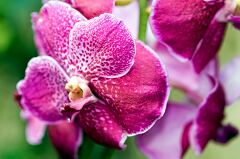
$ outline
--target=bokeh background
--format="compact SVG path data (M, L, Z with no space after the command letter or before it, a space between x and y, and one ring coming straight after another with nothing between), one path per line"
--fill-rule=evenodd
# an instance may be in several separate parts
M33 35L31 27L31 12L38 11L41 6L41 0L0 0L0 159L56 159L58 158L46 134L41 145L32 146L27 143L25 139L25 122L20 117L20 110L13 99L13 95L17 81L18 81L24 77L24 71L29 60L31 58L37 55L36 49L33 42ZM190 149L185 158L188 159L193 159L197 158L202 159L237 159L240 155L240 138L238 137L226 145L219 145L211 142L202 156L196 157ZM240 55L240 32L229 26L220 54L220 58L221 64L223 64L235 56ZM135 145L134 138L127 139L128 148L123 151L115 151L111 159L145 159L144 155L140 153ZM85 137L83 146L80 149L80 157L84 154L89 156L86 158L93 159L100 158L104 159L104 155L101 156L106 149L99 145L95 144L89 139ZM236 102L231 106L227 108L226 117L225 121L230 122L239 128L240 128L240 102ZM183 95L178 91L172 91L171 96L172 99L180 99ZM90 153L89 151L89 147L94 146Z

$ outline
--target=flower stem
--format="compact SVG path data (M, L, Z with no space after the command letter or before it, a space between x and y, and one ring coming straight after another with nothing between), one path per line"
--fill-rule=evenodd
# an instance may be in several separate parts
M139 7L140 11L139 20L139 28L138 39L144 42L146 42L146 37L147 27L149 14L148 9L148 0L139 0Z
M111 159L113 157L115 150L110 148L105 148L104 152L102 154L102 158L107 159Z

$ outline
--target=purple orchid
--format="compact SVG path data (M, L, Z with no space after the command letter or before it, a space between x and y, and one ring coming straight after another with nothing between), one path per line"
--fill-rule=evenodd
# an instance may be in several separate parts
M115 0L58 0L65 2L69 4L74 8L76 9L88 19L90 19L98 16L104 13L112 13L115 4ZM43 4L49 1L51 0L43 0Z
M219 72L216 60L202 72L198 74L194 71L191 64L187 63L181 63L173 57L168 54L163 46L158 44L158 48L160 46L161 53L159 55L166 65L167 70L169 73L169 78L172 86L176 87L184 91L189 99L185 103L179 103L171 102L168 104L168 108L162 120L157 122L151 130L137 137L137 143L141 151L150 158L155 159L159 158L164 159L178 159L182 158L190 146L192 147L197 154L201 154L209 142L209 141L213 140L218 143L226 143L238 134L238 130L232 126L222 124L224 117L224 111L228 103L234 99L226 100L226 97L235 95L235 99L240 94L234 93L227 94L233 91L232 81L229 76L236 69L229 69L229 67L236 68L236 61L226 65L220 73L221 81L224 81L224 87L220 84L218 77ZM186 74L182 80L181 76L182 73Z
M49 135L55 147L63 158L76 158L77 149L81 142L81 128L93 139L101 144L120 149L125 147L124 143L127 137L145 132L152 127L155 122L164 114L169 93L169 87L165 70L159 59L152 50L139 41L135 42L128 30L122 21L109 14L103 14L98 17L88 20L68 4L57 1L48 1L41 9L39 14L33 13L33 29L35 33L35 41L41 55L32 59L28 64L26 71L25 78L17 84L17 93L20 98L19 101L23 111L29 114L29 125L31 125L30 118L36 119L36 124L40 122L48 126ZM72 122L67 123L66 118L70 118Z
M239 26L239 10L238 12L239 5L237 1L223 0L184 0L186 1L178 0L155 0L153 3L153 11L151 15L151 23L152 29L157 38L167 46L170 53L174 55L179 59L184 61L189 60L193 66L194 70L199 73L203 70L212 59L214 59L218 51L221 46L226 28L226 22L233 22L234 26Z

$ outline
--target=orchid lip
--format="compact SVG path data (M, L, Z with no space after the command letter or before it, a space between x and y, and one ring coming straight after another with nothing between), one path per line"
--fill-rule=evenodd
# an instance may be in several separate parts
M74 119L77 113L86 105L97 102L98 100L92 93L89 87L88 86L88 81L78 76L72 76L65 86L65 90L69 92L68 97L70 102L69 103L65 103L60 109L59 111L66 116L70 120Z

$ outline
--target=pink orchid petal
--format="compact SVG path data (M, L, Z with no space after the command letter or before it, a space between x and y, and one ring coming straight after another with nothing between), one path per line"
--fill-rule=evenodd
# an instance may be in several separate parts
M34 13L32 16L33 28L35 35L35 41L40 53L40 54L52 56L66 71L68 67L67 59L66 61L66 59L68 55L69 43L69 34L75 23L81 21L85 20L85 19L78 11L74 9L69 5L65 3L58 1L51 1L47 3L41 8L41 9L39 14Z
M76 118L77 122L90 137L98 143L101 144L111 147L121 149L125 147L124 143L127 137L127 134L126 134L116 118L109 108L109 107L99 102L98 102L84 107L83 108L80 112Z
M182 135L181 142L181 158L183 158L190 146L190 142L189 139L190 135L190 131L192 127L192 120L190 121L186 124L185 124Z
M116 0L56 0L59 1L65 2L69 4L74 8L76 9L88 19L90 19L98 16L104 13L112 13L113 7L114 9L115 1ZM43 0L43 3L45 3L52 0Z
M109 14L103 14L103 15L85 22L79 22L75 25L70 34L70 53L69 60L73 68L76 67L77 71L75 74L84 74L86 79L89 76L97 76L110 78L124 76L129 70L134 62L135 48L135 44L133 39L131 35L126 27L122 21Z
M230 16L229 19L230 22L232 22L234 27L239 30L240 28L240 16Z
M194 68L197 73L200 73L212 59L214 59L220 48L225 34L224 35L226 28L226 23L224 22L217 22L219 21L215 18L214 18L211 23L202 40L193 57L192 61Z
M62 122L55 125L50 125L48 128L48 130L49 136L54 146L62 159L78 159L77 154L78 149L80 145L82 142L82 133L81 129L74 123Z
M240 97L240 74L239 70L240 66L240 57L236 57L228 63L224 65L220 72L220 80L223 85L225 93L226 93L226 99L228 104L232 104L235 101Z
M160 40L165 43L174 55L183 59L191 59L194 53L201 41L207 31L210 24L215 15L218 11L223 5L223 2L212 5L202 0L184 0L186 1L178 0L155 0L153 4L153 11L151 17L151 23L153 31L158 38Z
M27 119L26 136L27 140L29 144L35 145L40 144L43 137L45 133L46 128L46 124L42 121L35 117L25 110L22 110L21 115L26 121Z
M17 88L19 95L21 95L21 104L26 111L28 111L38 118L45 121L50 122L54 122L63 119L63 116L60 114L59 109L64 103L68 103L68 94L65 89L65 85L68 81L68 77L63 70L57 63L55 60L50 57L46 56L37 57L32 59L28 64L28 66L26 70L25 79L18 83Z
M124 22L127 26L135 39L137 39L138 35L139 14L139 6L137 1L134 1L128 5L124 6L118 6L114 7L113 11L113 15L114 15L119 18L124 20Z
M199 74L195 72L191 62L190 61L186 62L182 62L173 57L161 43L159 43L158 42L156 51L157 50L158 54L166 66L167 71L169 76L169 80L172 86L180 89L184 91L192 98L197 102L201 102L209 91L212 89L212 83L213 82L209 81L208 75L210 74L215 77L217 76L217 60L213 59L204 70L203 72Z
M73 7L80 11L86 18L90 19L98 16L104 13L112 13L113 8L115 4L115 0L72 0Z
M137 143L140 149L148 158L153 159L180 159L183 152L183 148L181 144L183 135L184 133L184 128L188 123L190 121L193 119L195 112L196 108L188 105L187 105L172 103L170 103L167 108L166 113L161 120L157 121L155 125L150 130L145 133L141 135L137 136Z
M148 130L155 122L158 119L164 114L166 107L166 103L168 99L169 92L169 88L165 69L159 60L155 55L153 51L141 42L137 42L137 52L135 58L135 62L133 66L129 72L124 76L120 78L108 79L104 78L100 78L97 80L91 80L90 87L95 91L94 93L110 105L114 113L117 117L128 134L133 134L131 135L142 133Z
M222 87L218 81L214 81L215 86L214 87L211 92L206 98L200 105L195 119L194 120L191 132L191 144L196 153L199 154L204 150L210 140L215 138L216 135L219 127L221 126L221 123L224 117L224 109L226 104L225 101L225 97L224 92Z

